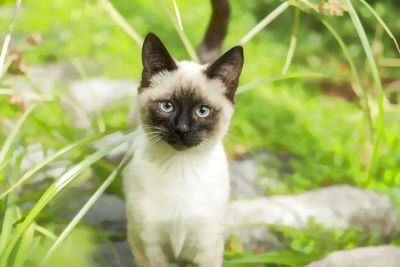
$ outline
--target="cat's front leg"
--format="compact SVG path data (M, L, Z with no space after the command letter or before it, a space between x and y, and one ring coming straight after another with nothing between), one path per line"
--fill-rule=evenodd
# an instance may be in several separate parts
M169 262L162 249L160 244L148 244L146 245L145 246L145 254L148 259L150 263L148 267L167 267L169 266ZM146 267L148 266L143 266Z
M134 255L136 264L140 267L168 267L169 263L167 258L162 250L161 246L157 244L151 244L147 245L144 245L146 246L142 249L139 248L131 245L131 248Z
M205 238L206 240L199 241L199 245L195 256L193 260L199 267L221 267L223 261L224 241L222 236L215 236L213 237Z
M161 246L161 240L155 229L148 229L142 230L142 234L137 234L136 228L135 228L133 223L129 221L129 215L128 218L128 240L130 244L132 252L134 256L136 264L140 267L169 267L168 259L164 253ZM141 226L137 228L143 229Z

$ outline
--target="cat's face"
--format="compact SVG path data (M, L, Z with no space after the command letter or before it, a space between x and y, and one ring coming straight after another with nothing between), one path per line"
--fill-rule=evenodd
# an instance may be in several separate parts
M184 150L196 146L211 145L220 140L227 132L234 109L234 97L243 63L243 47L234 47L213 63L206 65L199 65L193 62L185 61L178 62L173 59L159 39L153 34L149 33L146 38L143 45L142 55L143 67L142 79L138 97L140 120L143 127L150 140L154 142L165 142L176 150Z

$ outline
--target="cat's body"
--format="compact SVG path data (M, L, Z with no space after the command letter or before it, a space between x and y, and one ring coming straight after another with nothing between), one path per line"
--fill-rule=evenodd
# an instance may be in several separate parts
M125 187L127 199L128 229L128 237L137 261L140 266L165 266L168 258L181 258L190 259L200 264L202 260L212 264L204 264L201 266L221 266L223 243L222 236L223 230L222 226L229 192L229 182L227 164L225 154L221 144L216 145L212 150L203 151L196 149L180 152L161 149L162 153L156 153L144 135L135 141L134 147L136 160L132 161L125 171L129 174L129 179L125 179ZM143 244L137 244L138 239L147 244L147 248L138 248ZM143 259L139 259L144 252Z
M124 171L124 187L126 195L128 224L128 238L136 261L140 267L167 266L170 260L175 258L186 259L202 267L221 266L223 249L223 225L229 194L229 179L227 159L222 144L222 139L228 129L234 106L233 98L243 62L242 51L240 47L232 49L227 57L211 65L202 66L192 62L178 62L172 59L157 37L149 33L143 47L143 60L144 68L142 82L137 99L139 118L138 136L133 143L134 154L132 160Z

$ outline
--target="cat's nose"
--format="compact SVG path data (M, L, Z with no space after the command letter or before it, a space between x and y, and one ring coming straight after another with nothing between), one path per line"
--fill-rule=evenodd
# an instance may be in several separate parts
M178 124L175 128L175 132L178 136L182 138L183 137L189 134L190 130L189 125L185 124Z

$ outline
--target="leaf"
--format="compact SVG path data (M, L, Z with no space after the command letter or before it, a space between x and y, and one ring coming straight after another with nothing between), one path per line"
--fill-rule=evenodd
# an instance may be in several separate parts
M274 81L279 81L283 80L296 78L311 77L315 77L319 78L324 77L324 75L319 73L313 73L309 72L311 73L293 73L282 75L272 76L262 79L251 82L244 85L239 86L236 92L236 94L240 94L256 87L262 84L276 82Z
M373 54L363 27L359 18L350 0L346 0L347 5L349 10L348 11L358 34L365 52L374 81L378 97L378 104L379 110L377 126L377 134L373 153L368 172L367 179L365 187L367 187L371 179L377 160L379 153L379 147L380 141L383 131L383 90L377 66L374 59Z
M262 20L255 26L242 38L238 44L240 45L244 45L263 29L265 27L281 14L289 7L289 2L285 1L275 9L271 12Z
M12 191L21 186L31 179L35 173L48 164L62 155L78 147L82 146L99 139L107 135L121 130L125 130L133 127L135 125L129 125L127 126L123 126L108 130L104 132L98 133L93 135L76 141L70 144L50 155L45 158L40 162L27 171L21 178L19 181L14 184L3 193L0 196L0 200L4 198L8 194Z
M384 29L389 36L393 41L399 53L400 53L400 49L397 41L395 37L386 24L376 11L364 0L360 0L363 5L373 14L380 24Z
M284 251L278 252L273 251L260 255L254 256L225 261L223 266L227 267L235 263L262 263L279 264L301 266L317 259L322 255L307 255L300 253L288 251Z
M373 129L373 124L369 105L368 96L366 89L362 85L361 80L355 65L354 61L351 56L350 50L348 48L346 44L341 37L328 21L324 18L320 16L317 16L325 26L331 33L334 37L340 46L350 66L351 71L356 81L358 88L353 88L356 95L360 97L362 95L364 103L364 111L369 125L370 137L372 138L374 130Z
M7 262L11 253L21 236L32 223L35 219L40 213L43 209L61 190L75 179L78 175L84 171L89 167L95 162L123 143L132 140L135 136L137 132L133 132L105 146L89 156L65 173L50 186L48 188L42 196L28 214L23 222L19 226L16 232L12 237L10 241L7 245L0 259L0 267L4 267L7 266Z
M13 193L9 195L7 199L7 203L5 213L3 219L1 232L0 239L0 256L11 236L13 224L17 221L18 217L17 216L17 206L16 204L17 196L16 192L13 192ZM20 166L22 159L22 155L19 155L16 160L13 170L13 174L10 182L16 180L19 174Z
M322 0L318 6L318 10L320 14L326 15L328 10L331 16L342 16L344 11L346 10L346 6L343 4L342 0L328 0L328 2L326 2L323 0Z
M157 0L159 4L168 17L170 21L173 25L180 38L186 49L193 62L199 63L200 61L196 52L189 40L186 34L183 30L184 29L180 27L178 22L174 17L164 2L164 0Z
M131 158L132 153L128 152L121 161L119 165L115 169L106 179L103 183L89 199L85 204L74 217L67 226L50 248L43 260L42 263L43 264L48 260L57 248L75 227L81 220L104 192L107 188L114 180L120 171L124 168Z
M30 248L35 230L35 223L32 223L28 228L24 234L15 257L14 265L12 266L17 267L24 266L24 263L28 256L28 252Z
M4 161L6 156L8 153L11 146L19 132L20 129L22 125L25 121L28 116L36 107L36 105L33 105L28 108L18 120L16 124L13 128L12 130L3 144L3 145L0 151L0 162Z

